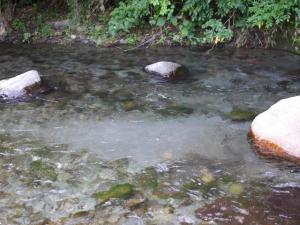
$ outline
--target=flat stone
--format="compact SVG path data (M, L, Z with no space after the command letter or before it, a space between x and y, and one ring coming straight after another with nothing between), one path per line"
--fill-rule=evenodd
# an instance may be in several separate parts
M187 71L185 70L183 66L177 63L164 61L160 61L152 64L145 67L145 71L152 74L158 75L164 78L171 79L182 77L186 74Z
M250 135L256 148L258 152L264 155L277 157L289 160L300 164L300 96L295 96L297 97L293 97L281 100L272 106L267 110L257 116L254 120L251 125Z
M28 93L32 89L37 86L41 85L41 79L38 72L34 70L31 70L27 72L12 78L3 80L0 81L0 96L4 98L5 99L11 99L21 97Z

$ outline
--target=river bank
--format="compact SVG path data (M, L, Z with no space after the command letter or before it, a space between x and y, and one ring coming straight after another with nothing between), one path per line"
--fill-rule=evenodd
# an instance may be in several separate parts
M135 28L128 32L119 32L113 36L109 31L109 24L110 12L106 12L102 14L96 19L84 19L80 22L74 21L65 10L56 8L43 10L35 6L29 6L15 9L14 13L9 19L5 19L0 13L0 42L10 43L20 45L52 44L67 45L77 43L99 47L116 47L126 51L138 48L147 47L198 47L209 50L210 49L223 47L242 48L273 48L292 51L298 55L300 46L295 37L297 31L293 28L286 28L283 33L274 35L259 29L248 29L241 28L233 29L232 38L223 41L218 40L218 36L210 42L202 43L193 40L178 34L178 28L171 26L160 27L147 25ZM204 30L200 28L196 32L200 38L203 34Z

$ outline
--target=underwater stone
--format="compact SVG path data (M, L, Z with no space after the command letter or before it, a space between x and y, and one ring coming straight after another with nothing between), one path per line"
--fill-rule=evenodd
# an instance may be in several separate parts
M250 110L246 110L237 108L234 108L229 114L230 119L234 121L246 121L254 119L257 114L256 112Z
M5 99L11 99L21 97L29 92L33 89L41 84L41 79L38 72L34 70L31 70L27 72L12 78L3 80L0 81L0 96L1 96Z
M133 198L135 199L130 199L126 202L124 206L127 208L128 208L132 209L137 207L144 203L145 202L145 198Z
M251 125L250 136L252 138L254 146L255 146L258 152L264 155L281 158L295 162L300 164L300 125L299 127L300 119L300 96L295 96L297 97L293 97L281 100L272 106L267 110L257 116L254 120Z
M217 199L210 203L206 204L195 211L195 216L201 220L215 224L228 224L232 225L239 224L285 224L296 225L300 224L300 216L298 212L299 211L300 201L296 201L300 198L300 188L296 187L284 187L282 188L275 188L270 192L268 189L268 193L263 192L248 196L244 195L229 197L222 197Z
M160 61L152 64L145 67L145 71L152 74L158 75L164 78L170 79L177 78L181 77L185 75L187 71L185 70L183 66L177 63L164 61Z
M55 180L57 179L57 175L55 171L54 167L53 167L49 165L45 162L38 160L36 161L32 161L30 164L30 171L32 176L37 179L41 179L46 180L46 179Z
M195 224L195 222L191 217L185 216L180 216L179 215L178 220L180 223L180 225L191 225Z
M158 175L156 169L152 167L148 167L140 174L138 174L136 178L137 184L143 188L148 189L146 188L156 189L158 185Z
M229 193L234 196L238 196L243 193L244 189L245 188L241 185L243 184L238 183L235 183L231 184L228 188Z
M105 202L112 198L127 199L129 199L134 193L134 186L128 183L124 183L126 184L120 184L113 186L107 191L100 192L96 193L96 198L102 202Z
M189 108L184 106L178 105L173 105L175 106L170 106L166 108L162 109L158 109L157 112L158 113L161 115L166 117L171 116L183 116L192 114L195 111L191 108Z
M210 183L216 180L212 173L207 169L203 169L202 171L201 169L201 174L199 178L205 183Z

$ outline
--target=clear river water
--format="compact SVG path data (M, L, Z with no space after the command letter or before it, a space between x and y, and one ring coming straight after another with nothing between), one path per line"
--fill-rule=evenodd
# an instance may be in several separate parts
M229 114L236 109L249 110L259 113L265 110L280 99L298 95L300 90L300 56L279 50L235 49L215 49L208 54L200 49L174 48L150 49L139 49L125 53L115 48L101 49L85 46L20 46L0 45L0 79L11 77L32 69L37 70L53 89L52 93L33 96L21 101L0 102L0 224L116 224L121 225L196 224L300 224L300 172L299 167L289 163L261 157L254 152L247 137L251 120L236 121ZM184 80L166 82L144 72L143 66L161 60L174 61L182 64L188 68L189 72ZM118 184L129 184L134 186L134 193L127 199L112 198L105 202L98 199L96 193L106 191Z

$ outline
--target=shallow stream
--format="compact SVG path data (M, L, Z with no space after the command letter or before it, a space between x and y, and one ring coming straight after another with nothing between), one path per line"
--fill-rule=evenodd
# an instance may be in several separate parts
M19 47L0 44L0 79L8 78L32 69L38 70L42 76L55 90L49 94L34 96L25 100L0 103L0 224L121 224L126 225L185 224L300 224L300 217L297 211L300 206L300 172L299 167L276 160L263 158L255 154L247 137L251 119L237 119L232 117L232 111L239 110L260 113L282 98L298 95L300 91L300 57L284 51L270 50L216 49L209 54L198 49L171 48L157 49L140 49L124 53L118 49L97 49L85 46L41 46ZM164 82L142 71L145 65L162 60L175 61L184 65L190 70L185 80L174 82ZM108 190L116 184L132 184L135 192L125 199L98 200L96 193Z

